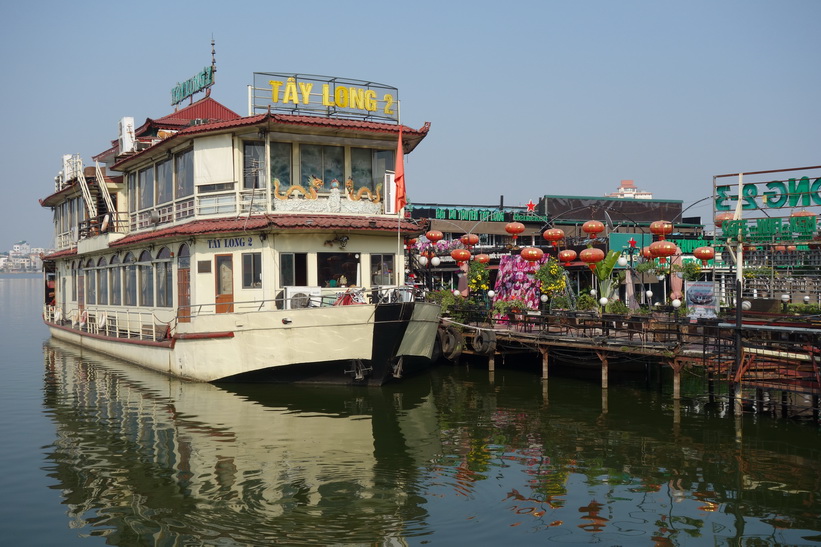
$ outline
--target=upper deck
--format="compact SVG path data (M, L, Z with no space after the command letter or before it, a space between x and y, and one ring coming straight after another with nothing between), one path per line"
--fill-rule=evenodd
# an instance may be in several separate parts
M64 157L64 169L56 180L55 191L40 203L55 210L55 247L58 251L75 248L81 240L105 235L106 245L128 234L159 230L194 221L267 214L350 215L378 216L395 214L393 177L400 126L403 152L411 152L428 133L429 123L417 130L393 123L268 112L242 117L208 97L161 118L148 120L135 130L131 117L120 120L120 134L110 148L94 157L98 167L84 167L77 156Z

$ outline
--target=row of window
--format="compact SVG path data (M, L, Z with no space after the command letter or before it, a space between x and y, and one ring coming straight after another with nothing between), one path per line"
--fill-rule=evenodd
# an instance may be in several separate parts
M129 251L122 260L116 255L111 258L110 263L104 256L96 260L90 259L83 264L80 269L72 268L72 282L78 299L88 305L141 306L173 307L173 256L168 247L163 247L154 258L149 251L143 251L138 257ZM178 268L189 268L190 257L187 245L182 245L177 256Z
M279 142L270 142L269 162L270 190L275 190L273 181L278 180L283 192L291 185L299 184L306 188L312 187L319 193L331 191L333 180L342 188L348 172L356 190L366 188L375 193L377 185L383 182L386 171L394 168L395 150L376 150L364 148ZM194 196L194 149L189 149L155 163L151 166L127 174L128 203L130 212L142 211L177 200ZM265 170L265 143L261 141L246 141L243 145L243 165L242 190L263 189L266 183ZM197 186L197 193L210 193L234 190L234 183L220 183ZM324 182L321 186L315 186L311 183L317 178Z
M174 255L168 247L162 247L154 257L146 250L136 255L129 251L122 260L116 254L109 259L102 257L71 265L72 283L76 299L89 305L173 307L173 267ZM360 255L356 253L317 253L318 285L329 288L360 285ZM280 253L280 282L282 286L307 285L307 253ZM241 253L241 284L243 289L262 288L262 254L258 252ZM370 279L373 286L393 284L394 254L370 254ZM233 255L217 255L217 294L228 294L233 292ZM188 246L183 243L176 253L177 268L190 269L190 252ZM198 273L211 273L211 260L198 262Z

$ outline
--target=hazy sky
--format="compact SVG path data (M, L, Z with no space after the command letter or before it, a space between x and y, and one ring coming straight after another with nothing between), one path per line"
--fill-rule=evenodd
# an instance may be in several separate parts
M297 72L375 81L399 88L403 124L416 128L431 121L430 134L405 162L409 202L483 204L522 205L545 194L600 196L616 189L621 179L633 179L639 189L651 191L656 198L684 200L685 206L711 194L713 174L818 165L821 127L819 54L821 50L821 0L732 0L642 1L598 0L354 2L213 1L69 2L3 2L0 8L0 51L3 73L0 98L4 128L2 152L4 199L0 200L0 251L23 239L35 246L52 246L51 213L37 202L52 192L63 154L80 153L87 164L116 138L118 119L133 115L137 124L171 113L170 89L210 63L210 39L216 39L218 74L212 97L239 113L247 114L247 91L253 72ZM709 200L686 213L712 218Z

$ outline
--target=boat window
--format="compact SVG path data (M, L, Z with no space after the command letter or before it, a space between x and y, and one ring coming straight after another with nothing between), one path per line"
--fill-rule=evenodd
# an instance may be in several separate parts
M138 172L138 208L141 210L151 208L154 204L154 173L153 168L147 168Z
M339 146L317 145L302 144L300 148L300 174L303 186L307 188L314 176L323 180L323 186L317 189L321 192L330 190L330 181L335 180L340 181L344 179L344 148Z
M137 211L137 182L136 173L129 173L127 178L128 182L127 184L129 212L133 213Z
M261 253L257 252L253 253L242 253L242 285L243 289L252 288L261 288L262 285L261 280Z
M156 172L157 204L163 204L172 201L173 197L173 188L171 162L169 159L156 164Z
M270 165L272 186L274 180L277 179L282 187L287 187L291 185L292 171L292 146L290 143L276 142L270 142Z
M110 283L110 300L111 305L121 305L122 300L121 295L121 289L122 269L120 265L120 261L119 256L115 255L111 259L109 271Z
M176 199L192 196L194 192L193 159L193 149L189 149L175 156L174 171Z
M263 188L264 176L264 143L260 142L244 142L243 167L243 189L254 189Z
M124 275L123 279L124 283L124 304L127 306L136 306L137 302L137 268L135 259L133 254L129 252L124 259Z
M394 161L395 153L393 150L375 150L360 148L351 148L351 177L354 183L355 191L362 187L366 187L373 192L375 192L377 185L383 182L386 170L393 170L395 167Z
M85 279L85 304L96 304L96 285L95 281L96 277L96 272L93 261L90 258L85 265L85 271L84 275Z
M342 287L355 286L359 285L358 275L359 267L359 255L352 253L318 253L318 282L320 286L329 287Z
M280 286L304 286L308 284L307 279L307 253L280 253Z
M157 294L157 306L162 307L171 307L173 304L173 269L171 253L167 247L163 247L158 254L155 267Z
M96 270L98 289L98 304L103 305L108 305L108 271L106 258L102 257L97 261L97 272Z
M394 261L394 254L371 254L371 273L372 279L371 281L373 285L388 285L393 283Z
M151 254L147 251L143 251L140 256L138 269L140 292L139 306L154 306L154 283L153 266L151 262Z

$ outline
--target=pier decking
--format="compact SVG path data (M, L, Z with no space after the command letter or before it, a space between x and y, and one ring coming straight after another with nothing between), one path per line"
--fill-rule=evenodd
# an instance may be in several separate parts
M444 356L453 361L465 356L472 360L485 359L489 370L495 371L497 358L524 353L541 357L541 376L546 380L553 364L600 370L602 389L608 389L610 372L645 370L649 364L671 368L673 379L673 399L681 399L681 373L687 369L701 374L707 379L706 396L714 395L717 384L726 387L728 396L739 405L752 405L757 410L762 408L762 401L779 401L782 406L789 397L801 399L802 406L811 408L814 418L818 420L821 391L821 327L805 318L782 316L768 318L746 317L739 323L721 319L692 321L666 309L647 315L600 315L588 312L530 313L510 316L501 321L470 314L460 317L461 322L453 318L443 318L440 334Z

